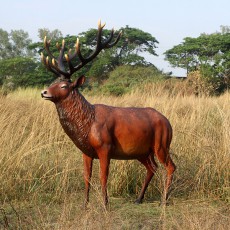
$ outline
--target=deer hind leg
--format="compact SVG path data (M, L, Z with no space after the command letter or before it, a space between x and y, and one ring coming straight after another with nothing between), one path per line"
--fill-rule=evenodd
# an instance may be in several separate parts
M139 161L146 167L147 173L146 177L142 186L141 192L140 192L139 196L135 202L136 204L140 204L142 201L144 197L144 195L149 183L151 180L154 174L157 169L157 165L152 154L151 154L146 158L142 159L138 159L138 161Z
M85 189L85 196L84 207L86 208L87 205L89 201L89 195L90 185L90 181L92 173L92 171L93 159L85 154L83 154L84 173Z
M107 187L107 183L109 172L110 158L108 156L108 151L104 150L103 150L99 152L98 152L100 167L100 176L101 186L102 190L103 200L105 207L107 206L108 202Z
M165 184L165 186L162 199L162 204L166 204L167 200L169 196L170 188L173 178L173 174L176 168L176 167L169 155L169 150L162 147L156 151L155 152L156 155L159 160L164 166L167 172L167 176Z

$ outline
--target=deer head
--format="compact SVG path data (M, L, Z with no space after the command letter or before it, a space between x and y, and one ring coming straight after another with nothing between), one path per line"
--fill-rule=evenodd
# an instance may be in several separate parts
M63 79L62 81L52 84L51 85L48 89L42 91L41 95L45 100L49 100L55 103L68 97L72 90L76 89L85 83L85 76L82 76L77 79L77 80L73 82L67 81Z
M105 25L105 24L101 25L101 21L99 19L98 25L97 42L96 47L93 53L87 57L83 57L80 48L80 44L79 39L77 39L74 52L69 51L68 54L65 54L65 42L64 38L60 47L58 43L56 45L59 51L58 59L54 57L50 50L50 43L45 36L44 41L44 46L48 54L49 55L45 58L42 52L41 54L41 59L47 69L52 72L57 76L57 80L53 83L51 85L48 89L42 91L41 96L45 99L50 100L54 102L64 99L75 89L82 85L85 80L84 76L79 77L74 83L70 79L73 74L95 58L103 49L112 48L119 40L121 35L120 31L114 42L112 42L114 35L114 29L112 29L109 37L102 43L102 31ZM75 65L73 65L72 61L76 56L81 62Z

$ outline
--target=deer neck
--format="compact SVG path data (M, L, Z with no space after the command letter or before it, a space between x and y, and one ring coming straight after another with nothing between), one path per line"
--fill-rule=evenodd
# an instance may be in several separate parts
M88 142L88 135L93 122L95 118L95 111L94 106L87 101L77 90L74 90L66 99L58 103L56 103L56 106L59 117L60 122L63 128L66 133L72 140L79 149L84 152L89 152L91 151L90 146Z

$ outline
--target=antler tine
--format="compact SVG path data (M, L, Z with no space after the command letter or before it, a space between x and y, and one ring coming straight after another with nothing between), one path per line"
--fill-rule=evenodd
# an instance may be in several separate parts
M101 41L102 30L105 25L105 22L102 26L101 24L101 20L98 21L98 26L97 43L95 51L87 58L84 58L81 53L80 46L79 38L77 38L76 45L76 50L74 54L70 57L70 61L77 55L81 62L78 66L74 67L75 71L79 69L84 66L84 65L90 61L99 54L99 53L103 48Z
M77 40L76 51L77 54L81 62L80 64L74 67L74 71L76 71L83 67L85 65L96 57L100 52L103 49L111 48L113 46L118 42L121 36L121 31L118 35L116 39L113 43L110 44L114 36L114 29L112 29L111 33L108 39L107 39L103 44L101 40L102 34L102 29L104 28L105 24L105 22L102 26L100 19L98 23L98 27L97 42L96 47L94 51L89 57L85 58L82 55L80 49L80 45L79 40Z
M57 58L54 57L50 50L50 41L51 40L47 41L47 37L45 35L44 42L44 46L48 54L48 55L45 60L43 53L41 53L41 57L42 61L48 70L52 72L56 75L58 76L63 75L64 77L69 79L70 78L70 74L69 73L65 71L65 68L63 62L63 58L65 46L65 43L63 39L62 46L61 48L58 44L58 42L56 45L60 52L59 57ZM53 60L52 61L50 64L49 57ZM55 64L58 63L58 66Z
M60 53L58 59L58 64L59 66L61 71L64 71L65 69L63 61L63 59L65 48L65 41L63 38L62 43L62 45L59 51L60 51Z
M69 49L68 54L69 59L70 61L77 56L77 48L79 44L77 43L79 43L79 39L77 38L75 46L75 50L72 54L71 51L73 50Z
M83 58L83 57L81 53L80 46L79 38L77 38L75 48L75 52L72 54L71 55L69 50L69 55L65 55L66 60L70 69L70 74L73 74L74 72L82 67L83 67L83 63L87 61ZM73 66L71 62L73 58L75 58L77 55L80 61L81 61L80 64L79 63L77 67L75 67Z
M60 52L61 48L58 42L57 41L56 45L57 48Z
M43 53L41 53L41 59L47 69L57 75L58 75L58 73L55 69L51 68L49 61L49 57L48 56L45 58Z
M76 57L77 54L81 62L85 62L86 60L82 55L80 49L80 45L79 38L77 38L76 43L76 50L73 55L70 55L69 58L70 62L74 57ZM101 38L102 30L106 24L105 22L102 26L101 24L101 20L99 20L98 23L98 28L97 41L97 45L95 50L94 53L96 53L97 49L98 51L100 47L101 49ZM99 53L101 51L100 49ZM81 66L81 63L80 64Z
M101 24L101 20L99 20L98 23L98 28L97 41L97 45L96 49L99 48L97 49L101 48L101 43L102 29L104 28L105 24L105 22L102 26Z
M78 56L81 62L84 62L85 60L82 55L80 49L80 43L79 38L77 38L76 45L76 53Z
M47 41L47 37L45 35L44 40L44 46L47 52L50 57L55 59L55 58L50 51L50 48L49 50L51 40Z
M62 75L65 77L63 78L70 79L71 73L61 70L61 68L59 68L59 65L58 67L56 63L58 62L54 59L53 58L51 64L53 65L49 67L52 68L52 69L55 74L54 70L55 72L56 70L56 75Z
M74 67L71 62L68 54L65 54L65 58L68 64L70 72L70 76L73 72L74 74Z
M108 49L106 48L111 48L113 46L117 44L122 34L122 31L120 31L116 39L113 43L109 44L110 40L111 41L113 37L113 35L111 35L111 40L109 37L108 40L104 43L106 43L105 48Z

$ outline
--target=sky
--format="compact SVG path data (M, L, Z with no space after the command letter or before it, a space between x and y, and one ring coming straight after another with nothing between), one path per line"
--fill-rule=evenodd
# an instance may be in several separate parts
M59 29L64 36L68 34L72 35L76 35L91 28L97 28L97 23L100 18L102 22L106 22L106 28L109 29L113 28L118 29L127 25L130 27L137 28L149 33L156 38L159 42L156 52L159 56L148 56L147 59L160 69L166 72L172 71L175 76L185 76L185 70L177 68L172 68L168 62L164 60L164 52L172 47L181 43L185 37L197 37L202 33L212 33L220 30L220 25L230 26L230 0L137 0L114 0L110 1L106 0L61 0L8 0L6 1L0 0L0 28L7 31L22 29L29 33L30 38L35 42L39 40L38 33L38 28L47 28L51 30Z

